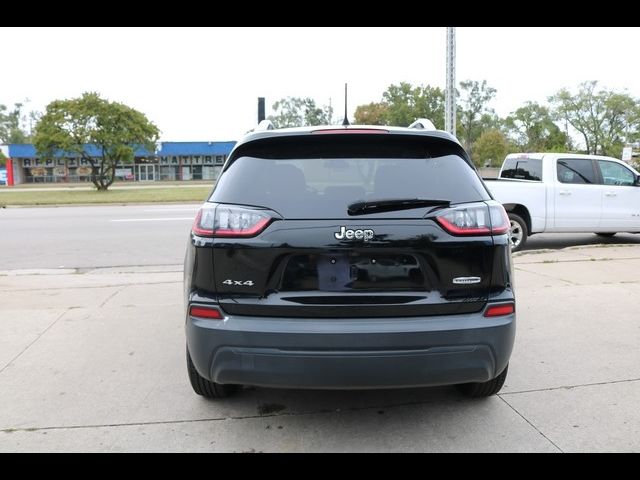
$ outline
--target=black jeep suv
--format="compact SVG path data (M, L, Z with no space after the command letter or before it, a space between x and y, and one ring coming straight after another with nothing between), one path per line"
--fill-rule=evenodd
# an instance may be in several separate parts
M407 128L350 126L268 130L250 133L234 147L210 196L195 218L188 243L184 273L188 374L195 393L208 397L225 397L242 385L295 388L357 389L455 385L474 398L498 393L505 380L515 334L515 305L511 256L508 238L509 220L502 206L492 198L462 147L453 136L441 131Z

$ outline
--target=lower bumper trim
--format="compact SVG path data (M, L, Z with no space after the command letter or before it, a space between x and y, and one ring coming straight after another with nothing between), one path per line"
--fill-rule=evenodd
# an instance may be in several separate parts
M437 347L421 350L363 351L297 351L263 348L222 347L217 350L212 363L210 374L213 381L224 384L238 384L286 388L339 389L365 389L433 386L460 383L489 381L493 376L496 368L494 358L490 348L483 345Z

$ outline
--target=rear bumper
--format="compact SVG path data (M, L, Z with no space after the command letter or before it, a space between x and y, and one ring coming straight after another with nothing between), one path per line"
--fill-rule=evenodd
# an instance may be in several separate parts
M484 319L481 313L428 317L355 319L305 319L229 316L222 322L188 317L186 325L187 342L193 362L200 375L218 383L290 388L346 389L386 388L429 386L488 381L501 373L509 361L515 337L515 315Z

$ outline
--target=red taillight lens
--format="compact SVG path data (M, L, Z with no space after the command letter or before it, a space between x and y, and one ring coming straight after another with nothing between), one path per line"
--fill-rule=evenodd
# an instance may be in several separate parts
M199 209L194 220L192 227L192 232L196 235L206 237L212 237L213 233L215 206L205 205Z
M257 235L264 230L273 219L272 215L267 211L237 206L218 204L206 204L198 211L192 227L192 232L196 235L206 237L252 237Z
M510 221L507 213L502 205L489 205L492 229L492 234L497 235L503 234L508 232L510 228Z
M445 210L436 216L437 222L449 233L453 235L494 235L503 234L507 232L509 228L509 221L506 213L503 207L498 204L493 205L479 204L453 208Z
M506 304L492 305L487 308L484 314L484 317L494 317L508 315L515 313L515 303L508 303Z
M210 319L217 320L221 320L225 318L220 311L220 310L214 307L196 306L190 306L190 316Z

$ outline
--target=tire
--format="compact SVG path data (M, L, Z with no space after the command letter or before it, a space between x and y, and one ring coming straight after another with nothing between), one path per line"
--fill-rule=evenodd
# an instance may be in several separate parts
M487 382L471 383L457 385L457 388L465 395L472 398L479 398L491 396L499 392L503 385L507 376L508 368L508 364L503 371L503 372L493 379Z
M608 232L604 233L597 233L595 234L601 237L608 238L610 238L617 234L615 232L613 233Z
M219 384L208 380L199 375L191 359L188 349L187 350L187 366L189 379L192 387L195 393L206 398L215 399L228 397L236 392L240 386L231 384L227 385Z
M520 251L526 243L529 234L526 222L519 215L512 213L508 213L510 224L509 239L512 252Z

